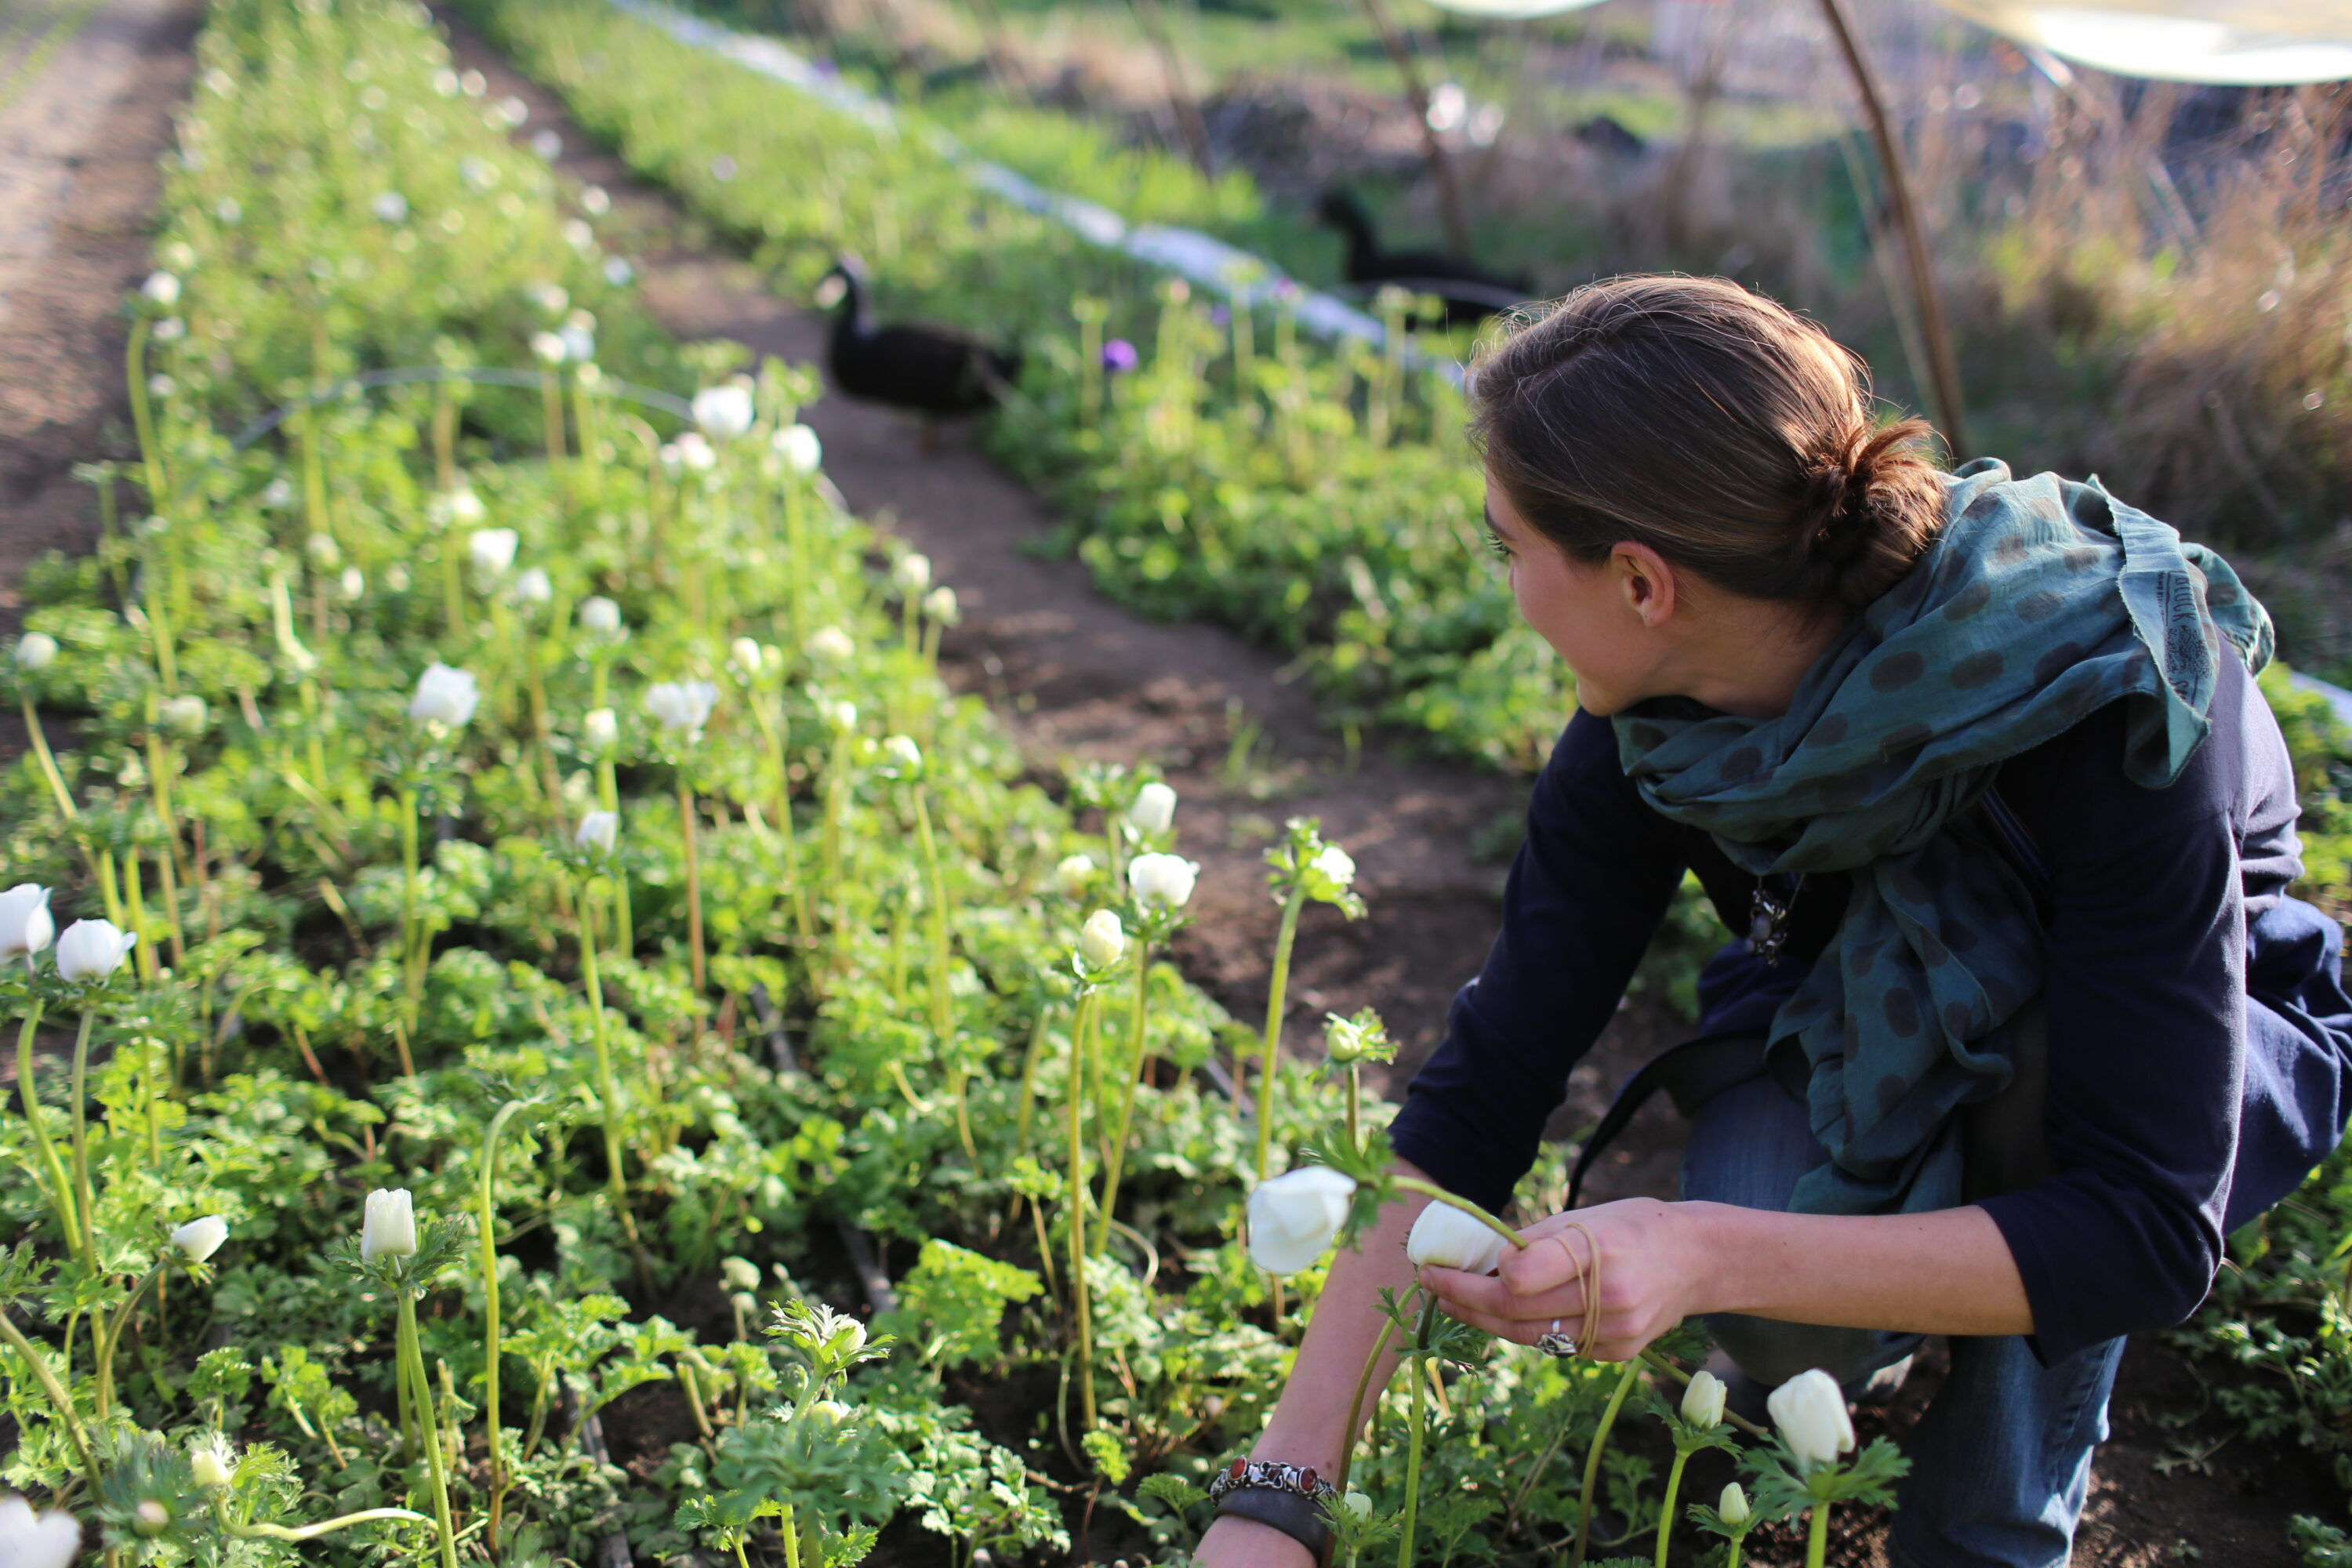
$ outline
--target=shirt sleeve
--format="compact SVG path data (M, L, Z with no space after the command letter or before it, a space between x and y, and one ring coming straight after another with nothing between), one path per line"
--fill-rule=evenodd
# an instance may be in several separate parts
M1389 1132L1395 1151L1448 1189L1498 1212L1538 1153L1546 1122L1565 1098L1568 1077L1614 1012L1682 878L1683 856L1673 826L1645 805L1622 773L1610 721L1580 711L1570 721L1534 787L1525 837L1506 883L1500 928L1479 975L1458 993L1450 1009L1446 1037L1416 1077Z
M2158 791L2133 784L2122 773L2118 710L2096 715L2053 747L2035 834L2053 877L2045 995L2049 1068L2043 1128L2053 1174L2033 1186L1984 1201L2018 1264L2034 1319L2036 1352L2048 1363L2120 1334L2176 1324L2194 1311L2221 1261L2248 1053L2247 935L2240 849L2247 771L2242 713L2216 708L2214 730L2174 784Z

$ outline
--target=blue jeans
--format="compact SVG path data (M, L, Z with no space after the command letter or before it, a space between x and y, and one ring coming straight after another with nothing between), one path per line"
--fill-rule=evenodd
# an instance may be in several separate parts
M1901 1488L1892 1531L1896 1558L1906 1568L2053 1568L2065 1563L2087 1490L2093 1450L2107 1436L2106 1405L2124 1342L2112 1339L2045 1368L2021 1337L1953 1338L1950 1373L1905 1446L1915 1466ZM1767 1075L1724 1089L1694 1110L1682 1177L1684 1197L1765 1210L1784 1211L1798 1178L1828 1158L1811 1131L1803 1105ZM1718 1344L1748 1376L1770 1387L1811 1367L1824 1368L1852 1390L1913 1352L1920 1335L1783 1323L1732 1313L1706 1319Z

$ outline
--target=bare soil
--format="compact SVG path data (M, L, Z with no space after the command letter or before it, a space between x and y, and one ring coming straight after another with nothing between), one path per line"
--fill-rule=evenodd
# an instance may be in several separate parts
M1319 909L1303 925L1287 1020L1294 1047L1312 1046L1321 1013L1379 1005L1405 1047L1394 1088L1442 1036L1446 1001L1477 966L1492 930L1502 867L1477 855L1473 841L1519 806L1524 783L1370 744L1353 764L1315 721L1309 694L1283 679L1276 658L1212 626L1147 623L1100 597L1078 565L1030 553L1049 516L960 435L927 455L899 416L827 396L804 416L826 442L827 470L854 507L898 529L959 591L968 617L946 647L951 680L989 699L1043 771L1078 758L1157 763L1182 795L1183 850L1204 865L1192 926L1177 947L1184 970L1244 1019L1263 1016L1274 916L1258 857L1286 816L1312 815L1356 856L1370 914L1353 926ZM0 612L11 616L24 566L45 548L88 548L96 510L72 463L129 453L120 376L122 293L144 272L159 156L189 73L195 0L114 0L0 119ZM2147 1568L2185 1559L2290 1568L2285 1515L2335 1508L2335 1489L2306 1458L2226 1441L2230 1428L2211 1414L2182 1424L2171 1413L2200 1405L2192 1372L2163 1347L2144 1340L2128 1355L2076 1561L2106 1568ZM682 334L729 337L801 363L820 358L823 321L787 300L568 123L558 104L452 22L457 53L531 106L530 126L563 130L565 173L606 186L636 237L654 308ZM1626 1009L1575 1077L1555 1130L1568 1136L1597 1116L1613 1082L1674 1034L1675 1020L1642 1005ZM1604 1161L1595 1195L1671 1194L1681 1130L1664 1110L1643 1118ZM1886 1563L1883 1521L1856 1514L1840 1523L1834 1563ZM658 1451L670 1425L649 1411L639 1434L614 1410L615 1457L625 1463ZM1900 1436L1934 1387L1928 1363L1892 1410L1864 1424ZM1773 1565L1801 1561L1794 1542L1757 1537L1750 1560ZM1250 725L1264 738L1235 763L1237 727ZM1694 1471L1694 1497L1722 1481ZM893 1560L922 1557L911 1540Z

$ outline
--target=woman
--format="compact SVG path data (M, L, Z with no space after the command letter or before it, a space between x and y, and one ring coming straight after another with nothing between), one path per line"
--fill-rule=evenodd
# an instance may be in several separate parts
M1496 943L1391 1130L1396 1152L1418 1173L1493 1209L1503 1207L1688 868L1742 939L1708 966L1700 1040L1660 1068L1692 1121L1680 1203L1622 1200L1538 1221L1496 1277L1421 1271L1448 1312L1508 1340L1617 1362L1694 1315L1755 1384L1825 1366L1855 1394L1895 1380L1922 1334L1951 1335L1951 1372L1906 1447L1916 1464L1893 1525L1895 1559L1917 1568L2066 1562L2124 1336L2185 1319L2213 1279L2226 1232L2286 1195L2343 1131L2352 1010L2339 983L2340 929L2283 890L2299 872L2293 780L2281 735L2251 680L2271 652L2269 622L2224 562L2099 489L1979 462L1940 476L1917 420L1873 430L1860 367L1813 325L1723 280L1634 277L1586 288L1482 354L1471 384L1491 530L1521 614L1574 670L1580 704L1537 785ZM1417 1204L1400 1205L1333 1268L1287 1386L1254 1457L1330 1471L1355 1375L1379 1331L1378 1292L1412 1283L1401 1247ZM1278 1485L1228 1491L1201 1553L1215 1568L1305 1568L1318 1530ZM1579 1289L1598 1249L1598 1302Z

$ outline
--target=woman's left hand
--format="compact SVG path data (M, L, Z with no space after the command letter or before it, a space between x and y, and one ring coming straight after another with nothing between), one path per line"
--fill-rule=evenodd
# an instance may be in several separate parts
M1684 1319L1706 1309L1698 1300L1708 1258L1685 1206L1646 1198L1620 1201L1549 1217L1519 1231L1530 1245L1505 1250L1497 1275L1476 1276L1442 1267L1423 1267L1419 1277L1451 1316L1500 1337L1530 1346L1546 1332L1562 1331L1575 1340L1577 1353L1601 1361L1626 1361ZM1588 1310L1580 1279L1596 1283L1597 1307Z

